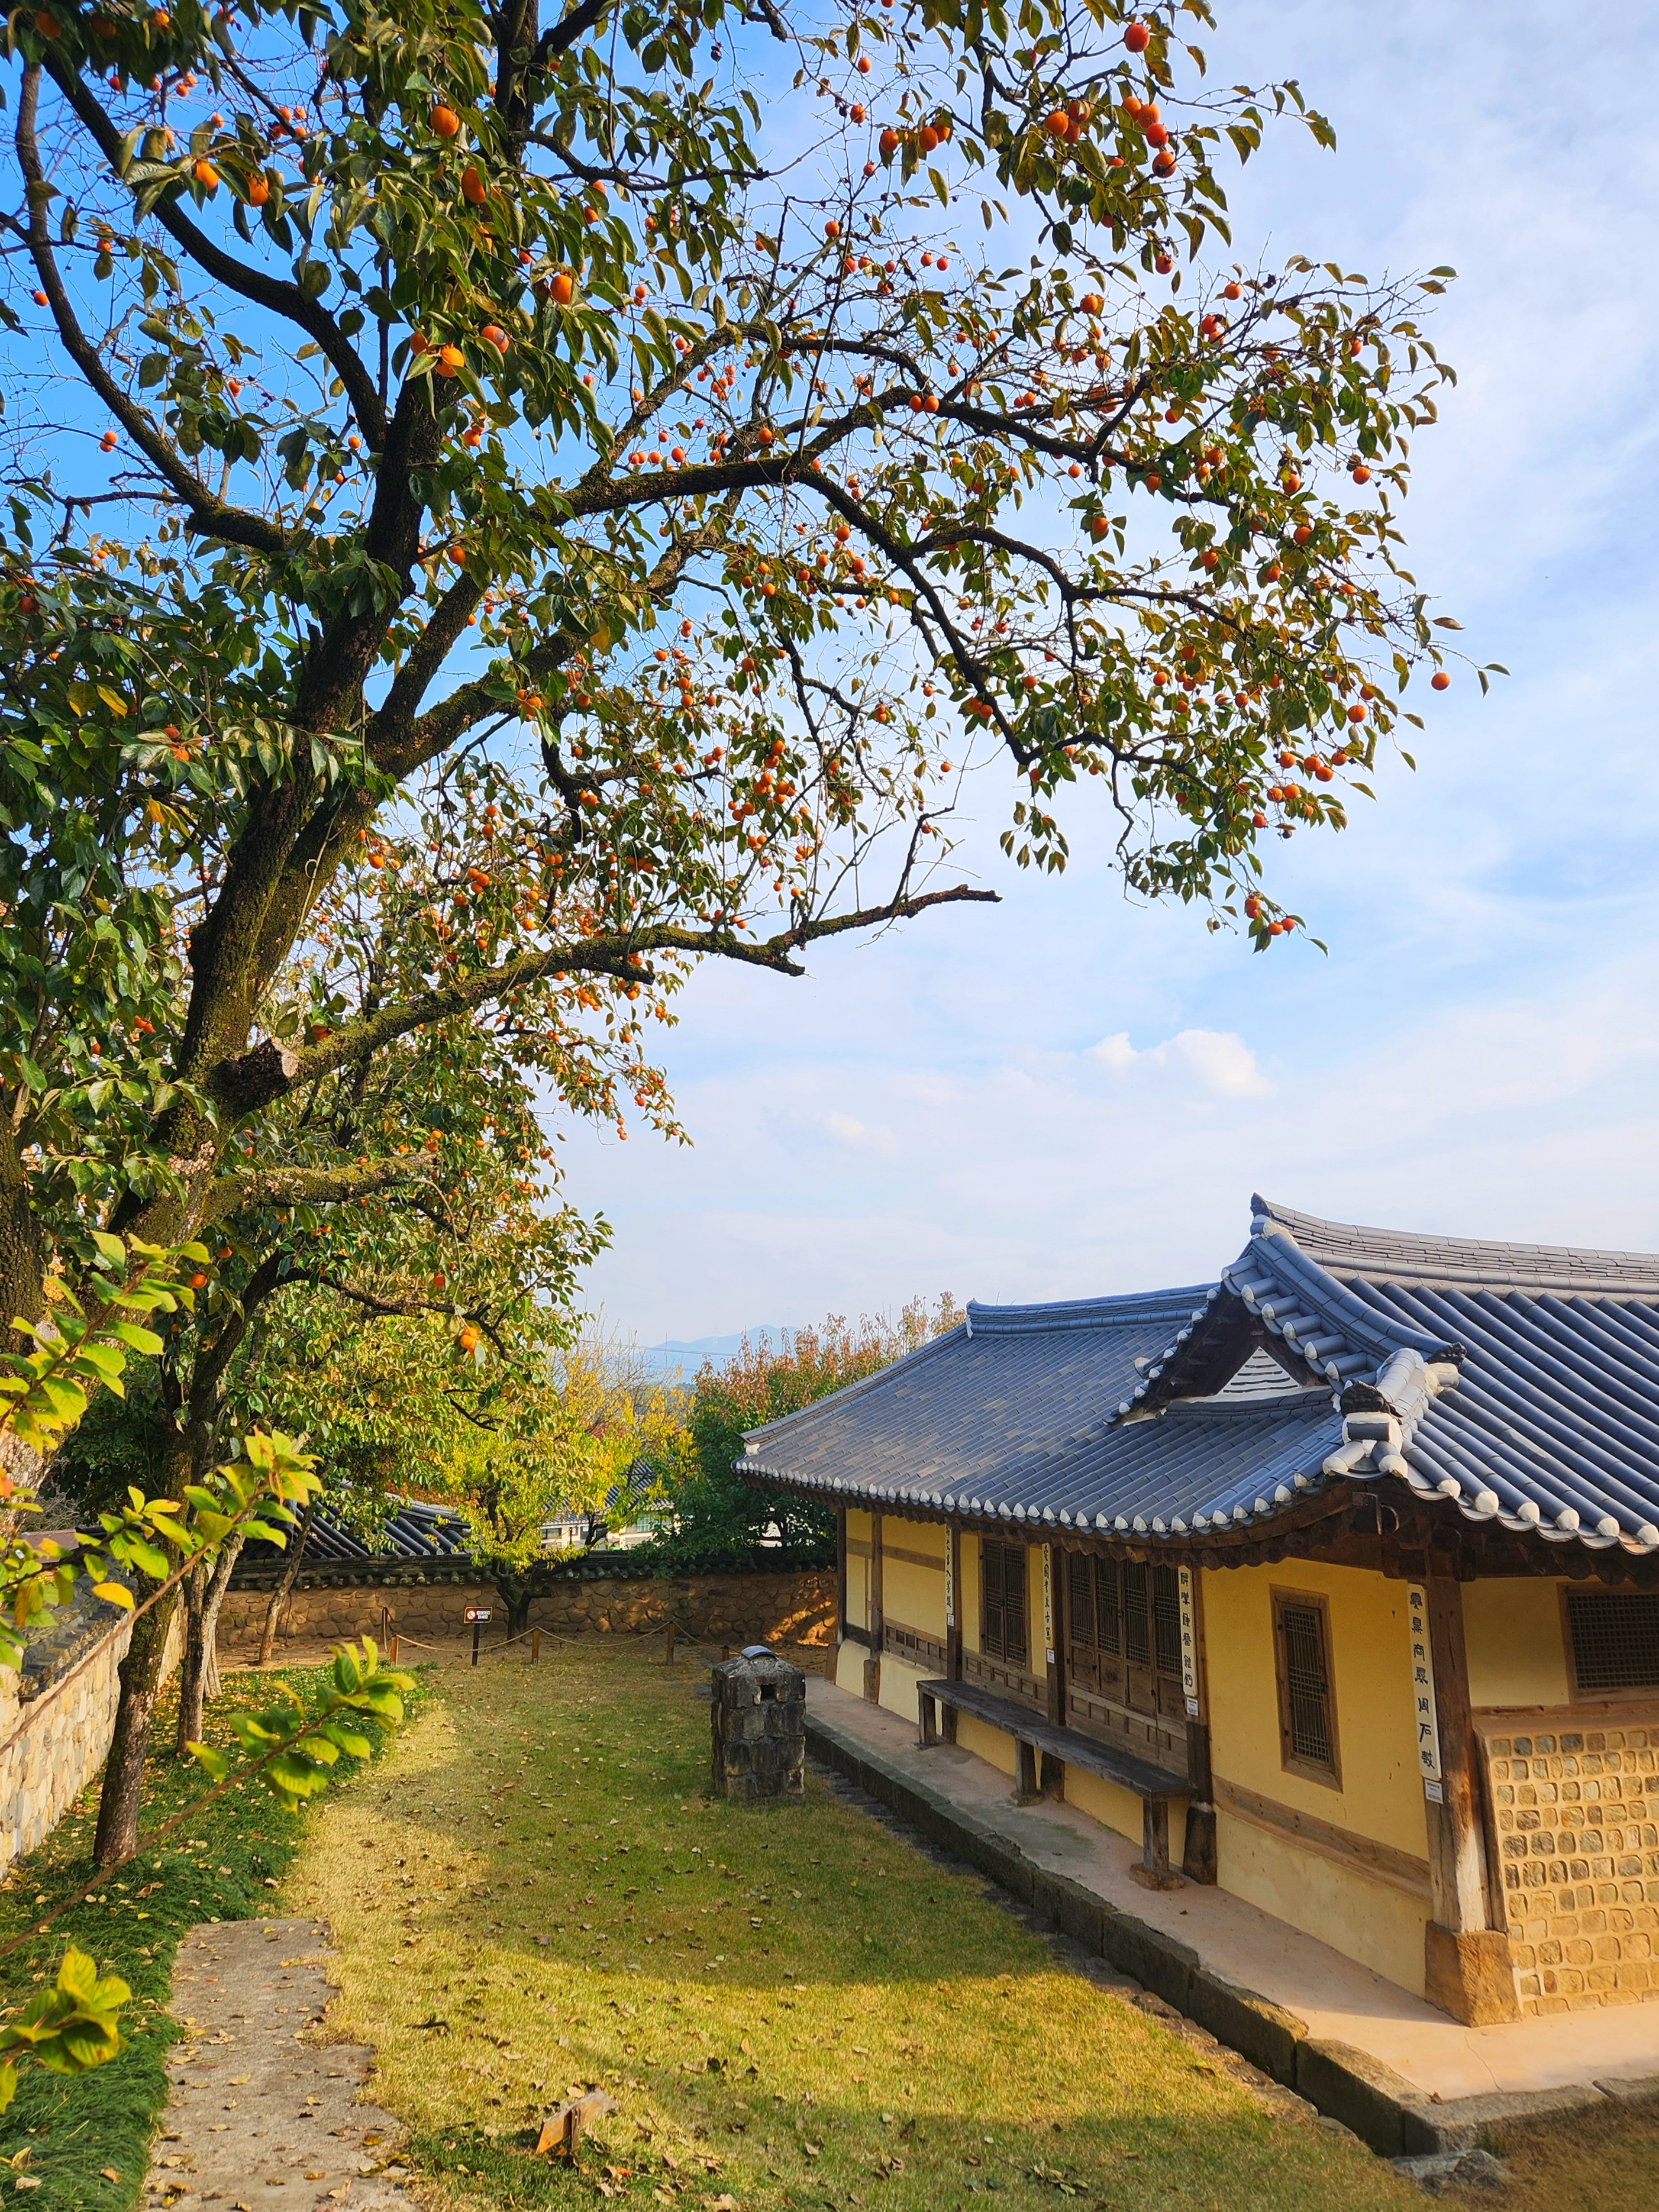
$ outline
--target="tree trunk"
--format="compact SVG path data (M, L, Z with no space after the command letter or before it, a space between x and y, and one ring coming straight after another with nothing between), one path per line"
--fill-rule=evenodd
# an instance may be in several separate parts
M94 1861L100 1868L122 1863L138 1849L138 1817L142 1803L149 1733L169 1632L180 1601L180 1586L176 1586L135 1621L127 1652L119 1669L119 1687L114 1729L105 1768L94 1848ZM157 1494L180 1500L193 1471L192 1441L173 1431L167 1436ZM169 1572L178 1563L169 1547Z
M94 1848L94 1862L101 1868L120 1863L133 1856L138 1847L138 1817L142 1802L149 1728L159 1687L165 1648L180 1594L176 1588L134 1623L131 1641L119 1670L120 1686L114 1732L106 1765Z
M262 1668L270 1663L275 1644L278 1617L293 1589L301 1566L315 1507L308 1503L288 1563L270 1599L263 1630L258 1664Z
M232 1571L245 1540L240 1528L228 1537L215 1557L198 1562L184 1585L186 1622L185 1649L181 1663L175 1753L181 1758L186 1755L189 1744L202 1740L205 1703L218 1695L221 1688L216 1654L216 1626Z

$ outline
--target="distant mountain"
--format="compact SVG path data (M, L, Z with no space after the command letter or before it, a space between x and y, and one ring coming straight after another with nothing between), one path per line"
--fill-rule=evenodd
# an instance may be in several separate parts
M686 1340L670 1340L658 1345L641 1348L639 1358L649 1380L663 1382L691 1380L706 1360L719 1365L736 1355L745 1340L775 1351L781 1349L788 1331L778 1327L762 1326L735 1334Z

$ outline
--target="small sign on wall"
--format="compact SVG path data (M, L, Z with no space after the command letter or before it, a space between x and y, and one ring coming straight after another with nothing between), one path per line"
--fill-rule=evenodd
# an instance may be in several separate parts
M1412 1685L1418 1762L1426 1798L1434 1802L1443 1802L1442 1772L1426 1592L1421 1585L1408 1585L1407 1593Z
M1047 1665L1053 1667L1056 1658L1054 1618L1054 1576L1053 1568L1054 1547L1048 1544L1041 1547L1042 1562L1042 1591L1043 1638Z
M1191 1568L1183 1565L1178 1568L1178 1596L1182 1674L1186 1709L1189 1717L1197 1717L1201 1711L1197 1661L1196 1619L1194 1573Z
M945 1534L945 1603L947 1630L954 1631L957 1626L956 1578L957 1541L953 1530L947 1528Z

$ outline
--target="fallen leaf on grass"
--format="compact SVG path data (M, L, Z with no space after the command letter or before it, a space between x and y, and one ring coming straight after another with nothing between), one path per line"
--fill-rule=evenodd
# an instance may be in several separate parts
M100 2177L118 2183L122 2178L119 2171L112 2167L100 2169Z

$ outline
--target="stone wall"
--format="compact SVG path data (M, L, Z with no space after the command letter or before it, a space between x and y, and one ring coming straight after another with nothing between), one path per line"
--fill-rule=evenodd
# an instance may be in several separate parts
M76 1583L74 1601L58 1614L50 1631L25 1650L23 1672L0 1668L0 1875L45 1839L101 1765L112 1735L118 1686L117 1672L131 1640L131 1620L94 1596L83 1579ZM182 1642L183 1613L177 1610L162 1661L165 1678L177 1665Z
M1531 2016L1659 1999L1659 1706L1612 1717L1565 1711L1529 1715L1524 1730L1486 1735L1489 1783L1504 1887L1504 1905L1522 2012Z
M657 1579L565 1577L530 1606L530 1625L556 1634L661 1632L672 1620L688 1639L706 1642L824 1643L832 1632L836 1576L828 1570ZM462 1617L469 1606L488 1606L495 1616L483 1635L486 1646L505 1637L505 1608L491 1584L476 1582L427 1583L410 1578L343 1586L337 1580L295 1589L279 1629L279 1641L332 1641L382 1632L382 1607L411 1658L422 1643L450 1642L468 1633ZM264 1589L232 1588L220 1618L221 1662L232 1665L256 1650L269 1596Z

